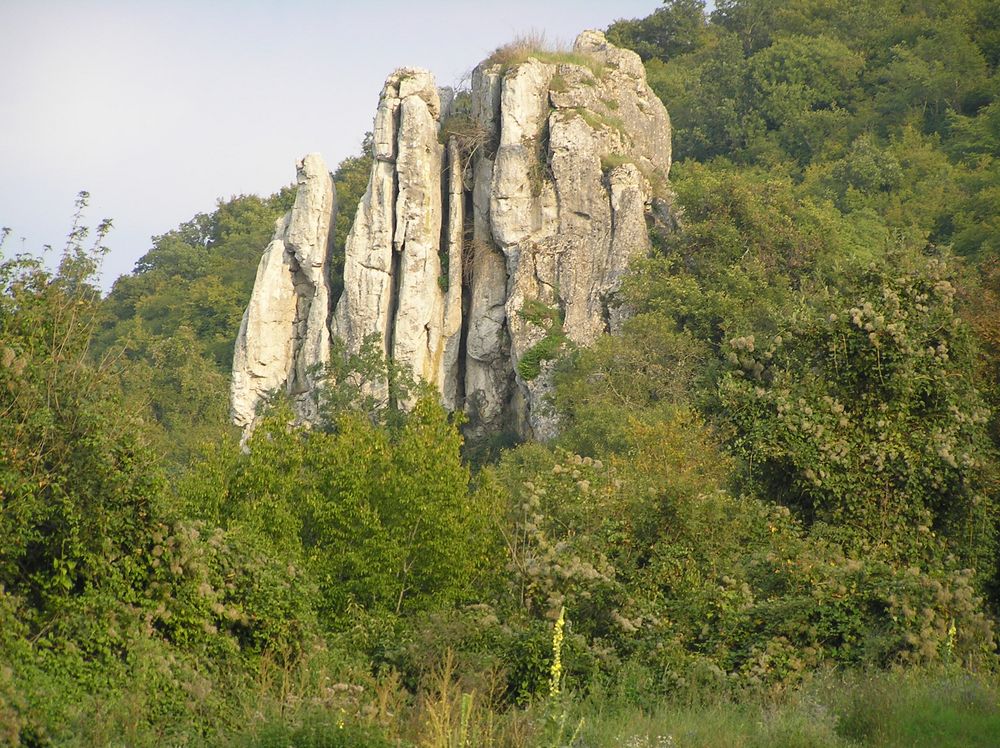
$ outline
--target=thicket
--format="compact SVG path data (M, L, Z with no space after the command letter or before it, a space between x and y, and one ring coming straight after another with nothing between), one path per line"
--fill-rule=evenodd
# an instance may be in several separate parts
M317 428L298 427L279 397L242 450L224 418L227 358L260 251L291 196L237 198L157 239L147 258L102 301L91 282L107 224L90 245L79 221L56 272L24 257L0 264L0 740L13 744L470 745L910 745L941 729L958 744L987 744L996 736L998 447L1000 273L997 269L1000 27L991 3L721 0L709 16L698 0L674 0L645 19L615 23L609 37L639 52L673 119L676 161L670 184L680 229L655 233L653 255L635 264L621 295L631 315L622 332L586 348L565 346L557 314L529 306L520 313L549 333L533 362L556 359L553 404L563 423L555 444L521 444L489 462L464 462L460 422L370 346L354 357L335 349ZM343 162L337 176L343 216L364 190L366 155ZM513 66L534 48L520 43L495 61ZM347 218L336 225L338 253L350 226Z

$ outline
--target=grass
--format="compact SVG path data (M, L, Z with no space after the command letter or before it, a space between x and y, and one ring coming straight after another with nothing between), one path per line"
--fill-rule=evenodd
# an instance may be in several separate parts
M599 701L579 705L585 724L582 744L597 746L629 746L636 748L854 748L983 748L1000 744L1000 694L997 683L965 673L944 674L918 672L828 675L801 689L777 698L751 694L738 701L722 698L703 704L690 705L667 703L647 712L631 707L609 711Z
M511 42L496 49L485 61L486 66L499 65L502 73L530 59L536 59L542 62L553 64L570 64L588 68L594 76L601 78L605 69L604 63L594 56L565 49L553 48L547 44L543 34L534 33L517 37Z
M524 320L546 330L546 336L525 352L518 362L517 370L524 381L531 381L540 375L542 362L556 358L567 339L562 326L562 318L558 309L548 306L537 300L527 300L518 314Z
M528 178L532 194L535 198L541 195L545 177L550 176L548 159L549 143L549 130L547 121L545 121L538 137L522 139L522 143L533 156L528 167Z
M601 168L603 173L606 174L614 169L627 163L634 163L634 160L622 154L614 153L610 153L601 155Z
M505 696L506 678L500 662L487 672L469 670L468 661L448 652L437 662L424 662L415 691L405 689L402 678L392 669L377 676L331 652L319 652L312 661L260 673L260 683L237 680L232 691L212 693L202 720L191 707L174 709L161 700L160 682L128 684L113 701L93 700L70 691L80 702L72 720L34 744L27 733L28 745L203 745L236 748L528 748L564 746L578 727L575 748L996 748L1000 743L1000 681L996 675L979 675L953 669L882 672L816 673L806 685L778 693L720 691L718 686L691 686L666 694L647 691L641 663L635 672L620 671L615 677L593 683L588 696L565 693L565 700L539 697L525 708L512 707ZM559 312L537 302L528 302L522 313L541 322L555 322ZM0 745L4 736L4 693L0 687ZM32 710L51 706L37 703Z
M660 171L621 153L606 153L601 155L601 172L606 176L614 169L626 163L630 163L637 167L650 184L653 196L666 200L670 195L669 185L666 179Z
M608 114L601 114L582 107L576 107L568 109L560 110L582 118L592 129L609 129L617 131L623 139L628 139L624 122L620 117Z
M320 712L307 712L292 723L258 726L254 739L235 742L239 746L367 746L392 745L440 748L507 746L514 748L550 747L553 722L565 722L564 736L580 728L574 747L591 748L993 748L1000 743L1000 689L997 682L964 673L927 672L826 674L816 677L811 684L784 694L745 694L738 698L703 693L686 702L665 700L645 710L602 689L581 700L553 704L543 699L524 709L495 710L488 695L461 688L448 658L430 675L424 690L397 719L397 726L384 731Z
M566 92L569 88L568 82L563 75L559 73L555 73L550 80L549 89L551 92L560 93Z

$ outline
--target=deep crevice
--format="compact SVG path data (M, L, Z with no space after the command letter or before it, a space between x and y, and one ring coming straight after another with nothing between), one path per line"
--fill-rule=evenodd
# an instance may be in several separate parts
M327 310L325 318L328 328L334 316L336 304L339 297L335 298L335 285L330 275L329 270L335 267L334 257L335 251L335 237L338 208L338 199L336 186L331 172L330 176L331 182L332 202L324 255L324 262L323 266L328 271L322 275L322 281L325 286L327 297Z
M401 244L397 252L396 245L398 206L400 189L399 184L399 177L394 159L392 174L391 227L389 243L390 255L389 283L390 287L390 295L387 313L385 343L385 360L387 367L392 360L395 340L396 316L399 304L399 294L401 282L401 272L400 268L402 253L405 249L405 244ZM398 108L394 114L394 136L396 140L395 155L398 160L398 142L401 116ZM390 407L397 406L390 390Z
M471 268L466 268L464 264L472 259L465 251L465 242L470 240L473 232L475 207L473 203L473 190L463 190L463 211L462 222L463 226L462 237L463 245L461 255L462 259L461 288L461 309L462 319L460 331L458 358L458 370L456 380L456 406L461 409L465 407L466 395L467 341L470 326L469 321L472 300L471 277Z
M450 248L450 231L451 227L450 212L451 172L455 167L451 160L451 151L450 144L446 143L444 147L440 184L441 197L440 201L441 209L441 222L438 247L439 271L439 283L445 292L450 288L450 278L449 274L450 262L449 256Z

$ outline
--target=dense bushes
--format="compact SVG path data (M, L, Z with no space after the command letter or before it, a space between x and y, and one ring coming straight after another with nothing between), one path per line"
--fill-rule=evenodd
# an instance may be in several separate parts
M491 509L468 492L469 472L459 459L460 436L441 407L425 397L393 427L380 427L358 412L342 412L328 430L295 428L289 412L280 408L258 424L244 454L232 443L229 456L218 454L186 480L181 490L193 513L259 538L276 553L302 562L321 589L317 607L328 625L338 629L350 623L359 609L372 613L398 615L467 598L473 581L491 561L495 542L489 537Z

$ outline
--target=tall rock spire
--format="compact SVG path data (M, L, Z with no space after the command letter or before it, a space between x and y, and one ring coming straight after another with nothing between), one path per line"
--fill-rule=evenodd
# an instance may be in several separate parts
M467 410L473 432L515 431L523 437L550 438L557 426L547 402L554 360L567 346L591 344L599 335L617 330L622 314L616 296L630 259L651 249L647 231L656 201L668 196L666 179L671 165L670 122L665 108L647 84L639 56L611 45L599 31L580 34L571 54L538 53L522 48L504 49L474 69L471 89L446 98L446 112L430 72L407 67L386 79L375 118L373 169L345 247L343 292L331 321L331 331L353 353L372 337L391 360L438 388L446 408ZM309 193L279 227L263 258L237 346L233 390L233 414L239 424L252 422L253 406L267 390L282 386L296 398L302 417L309 420L310 365L328 359L326 276L326 253L309 250L330 225L319 226L310 207L325 205L322 190L300 176L300 191Z
M316 420L315 394L318 384L314 371L328 363L330 352L329 320L331 309L329 269L331 234L336 208L335 190L332 178L321 156L315 153L305 156L297 165L297 191L293 209L277 222L274 234L260 261L251 298L243 317L235 348L231 389L231 415L235 424L247 430L254 421L259 404L273 391L283 390L293 397L298 415L305 421Z

